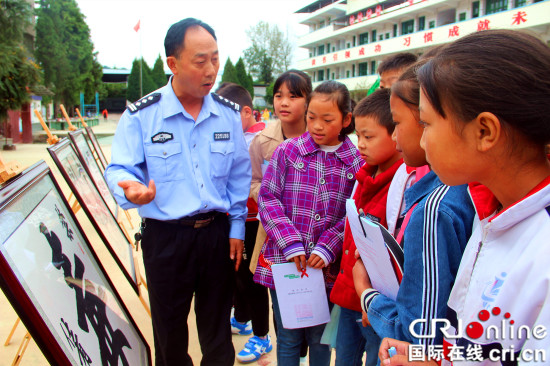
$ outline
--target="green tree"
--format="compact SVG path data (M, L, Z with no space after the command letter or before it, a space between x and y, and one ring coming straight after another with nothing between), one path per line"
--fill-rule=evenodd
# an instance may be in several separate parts
M266 91L265 100L269 105L273 105L273 101L274 97L273 92L274 86L274 82L272 82L266 87Z
M151 76L156 87L156 89L160 88L166 85L167 81L166 74L164 70L164 63L160 55L160 53L158 57L156 60L152 71Z
M228 82L239 83L237 78L235 66L234 66L229 57L228 57L226 62L224 68L221 81L224 82Z
M250 73L259 80L268 83L273 79L273 73L281 73L288 70L291 62L292 46L289 40L279 28L261 20L258 24L249 28L246 32L250 42L251 46L244 51L244 59Z
M235 67L237 83L242 86L248 90L252 98L254 98L254 92L253 83L251 78L249 74L247 74L244 62L241 56L235 65Z
M133 62L132 68L128 80L127 98L130 102L134 102L142 97L158 89L155 84L152 77L152 72L150 68L142 58L140 66L140 60L136 59ZM141 77L143 78L143 82L141 82ZM163 86L167 83L165 82Z
M126 95L127 101L134 102L141 98L140 85L140 63L138 59L134 59L129 77L128 78L128 86Z
M93 51L94 47L90 35L90 30L75 0L38 0L35 49L37 59L44 72L44 79L46 86L51 87L55 93L54 102L64 104L67 110L72 110L79 102L79 95L82 90L87 101L93 100L94 95L100 88L102 73L102 69Z
M143 80L143 96L148 94L158 89L155 82L154 81L152 75L152 71L151 69L146 62L142 59L143 75L142 74ZM162 84L165 85L166 83Z
M32 17L32 10L28 3L24 0L10 0L0 2L0 118L0 122L6 118L8 109L14 110L19 109L21 105L29 101L31 97L26 89L38 83L40 78L40 73L38 65L34 62L28 50L24 44L24 31L31 25L30 20Z
M272 59L268 54L266 51L262 51L258 59L262 61L261 62L259 69L259 77L258 75L259 80L265 83L271 83L274 79L273 74L274 72Z
M85 99L86 101L90 101L95 100L95 93L98 91L100 98L105 97L107 92L104 85L102 81L103 70L102 66L97 59L97 51L93 55L92 63L92 67L90 71L83 80L83 88Z
M126 94L127 88L125 84L123 83L106 83L105 86L106 91L106 95L104 99L107 98L126 98Z
M252 86L252 89L253 93L251 93L252 98L254 98L254 82L252 77L250 73L247 74L248 78L248 84Z

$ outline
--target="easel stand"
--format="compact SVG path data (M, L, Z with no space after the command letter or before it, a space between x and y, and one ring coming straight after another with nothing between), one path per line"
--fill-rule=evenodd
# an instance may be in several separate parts
M19 365L26 350L32 338L29 332L27 331L18 349L15 357L12 363L12 366L16 366Z
M1 155L0 156L0 183L3 183L7 181L18 174L23 170L20 164L14 161L7 163L5 163Z
M19 365L28 345L32 338L29 332L27 331L22 340L19 346L15 356L12 362L11 366ZM3 346L7 346L9 345L18 325L20 322L20 318L18 317L15 322Z
M59 142L59 138L57 136L53 135L52 134L45 122L39 111L35 109L34 112L36 116L39 120L43 128L47 134L48 138L47 137L47 142L49 145L53 145Z
M71 131L76 131L77 129L72 123L65 109L63 104L60 104L60 108L68 124L70 132Z
M81 114L78 108L75 108L75 110L81 122L83 127L85 128L88 127L88 126L85 121L81 115Z

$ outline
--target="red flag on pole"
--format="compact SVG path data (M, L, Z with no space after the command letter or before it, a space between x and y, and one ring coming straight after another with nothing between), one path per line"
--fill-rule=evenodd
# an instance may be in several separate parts
M136 31L134 32L138 32L140 28L140 21L139 19L136 25L135 25L133 29Z

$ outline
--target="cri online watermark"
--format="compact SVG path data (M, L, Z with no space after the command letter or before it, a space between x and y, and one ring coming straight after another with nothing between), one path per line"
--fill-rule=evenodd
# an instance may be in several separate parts
M530 339L541 340L547 336L547 328L541 324L531 327L525 325L517 326L509 313L504 313L499 325L492 325L485 327L484 323L492 316L501 316L501 308L495 307L491 311L483 310L478 313L479 321L470 322L464 329L462 321L458 320L457 329L455 329L447 319L433 319L429 322L424 319L417 319L410 324L409 329L411 335L420 339L435 339L437 329L442 332L443 337L447 340L459 339L464 338L464 330L470 340L484 339L493 345L505 340L509 341L520 340L522 344ZM431 345L415 344L409 346L409 361L441 360L445 359L451 361L483 361L484 345L473 343L463 347L456 344L447 343L443 345ZM506 348L500 347L492 347L484 352L490 361L501 361L546 362L546 349L522 349L512 344ZM431 329L430 334L418 334L417 327Z

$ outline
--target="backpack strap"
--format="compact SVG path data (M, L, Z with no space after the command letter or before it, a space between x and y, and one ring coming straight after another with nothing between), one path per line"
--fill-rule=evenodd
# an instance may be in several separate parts
M399 243L402 248L403 246L403 238L405 229L407 225L414 210L418 203L415 203L411 208L406 214L403 221L398 234L396 238L397 242Z

